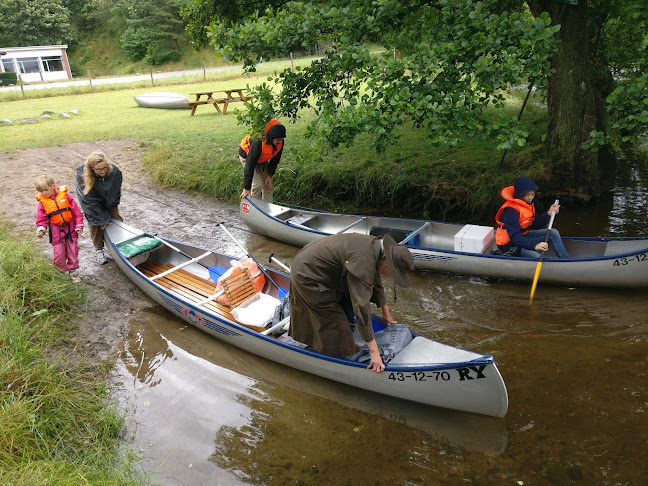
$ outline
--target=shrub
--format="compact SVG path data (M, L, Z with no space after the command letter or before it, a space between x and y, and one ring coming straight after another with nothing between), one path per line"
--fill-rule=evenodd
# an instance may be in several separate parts
M0 85L13 85L17 84L17 74L14 72L3 72L1 73L0 74Z

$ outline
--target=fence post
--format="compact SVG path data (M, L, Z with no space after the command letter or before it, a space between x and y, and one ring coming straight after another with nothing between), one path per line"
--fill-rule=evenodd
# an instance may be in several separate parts
M154 81L152 69L152 66L150 66L150 74L152 86L154 86Z
M204 60L202 64L203 70L203 76L205 82L206 80L206 72Z
M22 96L25 97L25 93L24 90L22 74L20 74L18 75L20 87L21 88Z
M90 88L93 89L92 80L92 78L90 70L87 71L89 82Z

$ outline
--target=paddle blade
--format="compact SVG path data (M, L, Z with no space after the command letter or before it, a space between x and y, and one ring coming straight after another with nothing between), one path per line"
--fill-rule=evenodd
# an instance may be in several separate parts
M542 264L542 261L539 261L537 265L537 266L531 290L530 297L530 303L532 303L534 296L536 288L538 282Z

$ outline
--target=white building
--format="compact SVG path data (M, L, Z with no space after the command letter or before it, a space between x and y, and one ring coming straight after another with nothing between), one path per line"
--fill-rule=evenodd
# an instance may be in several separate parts
M67 45L55 45L51 46L12 47L6 48L0 47L0 72L15 72L22 77L23 81L26 83L67 79L72 79L71 72L66 52Z

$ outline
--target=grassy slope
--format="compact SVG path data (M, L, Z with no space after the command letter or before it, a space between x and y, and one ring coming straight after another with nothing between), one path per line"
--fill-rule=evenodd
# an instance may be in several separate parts
M426 144L426 131L403 128L399 133L401 139L384 154L377 154L372 148L368 137L360 137L352 148L339 148L328 152L322 161L315 163L307 157L315 141L303 137L311 114L305 113L295 125L289 124L285 154L275 179L277 200L325 209L359 212L378 212L417 217L478 219L493 213L498 202L500 189L522 174L532 177L541 183L547 171L541 151L537 150L546 122L544 110L530 102L523 117L532 134L529 140L537 146L510 152L502 169L497 168L501 155L493 142L476 139L467 141L456 147L432 147ZM134 95L152 91L172 91L188 95L195 91L236 87L266 81L267 74L286 65L264 64L257 77L243 76L239 70L208 74L206 83L201 75L186 79L175 79L127 86L97 86L93 93L87 88L60 89L47 92L26 92L26 100L19 94L0 93L1 118L14 119L39 116L46 109L58 112L79 108L80 116L65 120L58 119L32 124L1 127L0 151L30 147L59 145L72 142L135 137L151 146L146 165L160 183L205 193L234 202L241 189L242 171L236 153L238 144L246 129L237 125L234 114L220 115L210 106L200 106L193 118L184 110L160 110L139 108L133 101ZM516 116L523 93L514 93L510 98L510 115ZM57 92L68 93L75 93L51 97Z
M76 326L71 322L84 298L83 288L75 284L35 250L26 238L14 234L5 225L0 224L0 484L19 486L66 484L85 485L140 484L134 477L133 460L128 454L120 457L118 449L120 432L123 422L115 407L106 404L107 388L91 369L81 364L71 365L65 361L72 349Z

